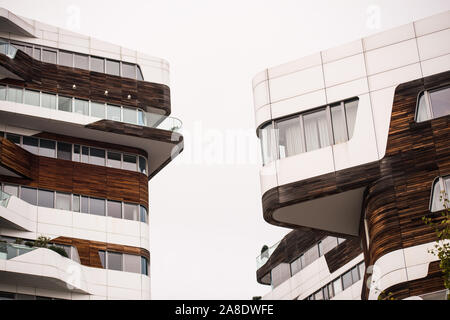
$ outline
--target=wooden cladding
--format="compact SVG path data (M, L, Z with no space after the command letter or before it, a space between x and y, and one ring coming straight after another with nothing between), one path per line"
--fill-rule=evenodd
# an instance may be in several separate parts
M100 250L107 251L105 250L128 254L138 255L146 257L150 262L150 254L148 250L142 248L108 243L103 242L80 239L64 237L59 237L51 240L51 241L58 244L70 245L76 247L77 249L81 264L86 266L99 268L103 268L100 260L99 253Z
M164 115L169 115L171 111L170 102L170 88L166 85L142 81L110 75L82 69L63 66L39 61L32 58L22 51L18 50L14 59L11 59L0 53L0 66L19 76L23 81L8 79L4 79L0 81L1 83L19 86L51 93L61 94L94 101L121 105L138 107L150 112L155 108L163 111Z
M29 176L32 179L9 177L11 176L0 176L0 181L12 183L38 188L102 198L119 201L138 203L143 205L148 208L148 183L147 176L142 173L95 165L34 155L15 145L15 150L19 152L13 155L18 159L24 155L30 159ZM10 145L12 143L5 139L1 139L2 143Z
M0 166L1 166L24 178L29 179L32 177L32 172L31 168L33 164L33 156L28 152L7 139L0 137Z
M332 273L336 271L352 260L356 258L360 254L362 253L361 242L360 238L350 238L329 251L324 255L329 269L329 272Z

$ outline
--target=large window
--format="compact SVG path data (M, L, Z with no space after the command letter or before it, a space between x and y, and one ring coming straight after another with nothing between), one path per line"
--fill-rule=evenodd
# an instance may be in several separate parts
M418 98L416 114L416 121L421 122L440 117L450 114L450 87L446 87L442 88L434 89L430 90L426 90L420 93Z
M148 271L149 267L148 260L146 257L138 255L123 253L109 251L99 250L99 256L102 267L111 270L122 271L141 274L148 275Z
M432 189L432 192L430 204L430 210L433 212L439 211L445 209L444 204L445 199L449 199L448 197L450 189L450 176L445 176L447 177L439 177L434 181Z
M263 161L265 165L275 160L326 147L330 145L345 142L352 138L355 125L358 103L358 99L353 98L348 100L296 115L283 118L276 120L262 127L259 132L259 137L261 140L261 145Z

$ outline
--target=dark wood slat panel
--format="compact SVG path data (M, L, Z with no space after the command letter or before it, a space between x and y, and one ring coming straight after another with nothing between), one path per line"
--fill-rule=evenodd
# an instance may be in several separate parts
M324 254L330 273L333 273L346 264L357 257L358 255L362 253L361 242L360 238L352 238L343 242L336 247Z
M0 165L20 176L24 178L31 179L33 178L33 174L31 169L33 162L33 155L5 138L0 138Z

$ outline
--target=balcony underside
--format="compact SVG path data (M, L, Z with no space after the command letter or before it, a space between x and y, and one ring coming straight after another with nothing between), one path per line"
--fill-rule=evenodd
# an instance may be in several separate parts
M35 34L34 26L29 23L22 18L17 16L8 10L4 9L5 8L0 8L0 29L2 32L15 34L20 36L29 37L35 37L34 32Z

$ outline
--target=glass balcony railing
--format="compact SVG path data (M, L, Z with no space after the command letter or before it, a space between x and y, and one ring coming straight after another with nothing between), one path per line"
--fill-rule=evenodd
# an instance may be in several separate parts
M14 59L17 51L17 48L16 48L12 45L10 43L6 42L0 40L0 54L3 54L7 56L12 59Z
M11 195L0 190L0 206L7 207L9 200L11 196Z
M257 269L261 268L269 259L280 243L280 241L278 242L261 253L256 259L256 263Z
M0 259L7 260L14 258L32 251L36 249L35 247L29 247L25 245L15 244L10 243L0 242Z

